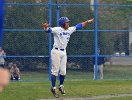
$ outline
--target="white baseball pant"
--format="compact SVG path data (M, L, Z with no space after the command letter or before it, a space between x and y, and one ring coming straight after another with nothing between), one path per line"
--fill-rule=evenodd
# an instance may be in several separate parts
M58 76L58 72L60 71L60 75L66 75L66 69L67 57L66 50L62 51L60 49L56 50L54 47L51 51L51 55L52 67L51 71L52 75Z

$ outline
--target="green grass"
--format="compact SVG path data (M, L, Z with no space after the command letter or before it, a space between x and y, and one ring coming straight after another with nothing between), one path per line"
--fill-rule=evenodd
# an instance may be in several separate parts
M118 80L121 79L129 79L131 80L132 79L131 75L132 77L132 66L110 66L106 65L104 68L104 78L105 80L110 79ZM21 72L21 77L22 81L31 82L29 81L34 82L41 82L48 81L48 70L47 72L45 71L43 72ZM83 80L81 79L86 80L92 80L93 78L93 72L88 72L84 71L86 72L80 70L76 71L78 70L69 70L67 71L66 80L81 80L79 79Z
M131 73L132 67L132 66L126 66L122 65L118 66L120 65L116 66L110 66L106 65L104 68L104 78L107 79L132 79L131 75L132 77L132 71Z
M100 80L96 81L92 80L93 78L93 72L82 72L81 70L79 71L68 70L67 73L65 85L65 87L67 94L66 96L60 96L65 98L74 97L78 97L97 96L101 95L120 94L131 94L132 92L132 84L131 86L132 80L132 72L131 74L132 67L130 66L105 66L104 69L104 80ZM19 82L11 82L11 83L0 96L0 100L35 100L42 99L53 98L52 94L50 92L50 83L48 80L48 72L21 72L21 79L23 79ZM131 100L132 98L132 97L112 97L114 98L106 99L98 99L101 100ZM120 79L124 79L122 80L118 80ZM128 80L124 80L125 79L129 79Z
M34 82L39 82L48 81L48 72L21 72L21 77L22 81L31 82L29 81Z
M29 82L27 81L35 82L39 82L48 81L48 76L49 78L48 73L49 72L21 72L21 77L22 81L24 81ZM89 72L75 71L68 71L66 76L66 80L82 79L92 79L93 73Z
M102 95L119 94L131 94L132 92L132 84L131 86L132 81L130 80L107 80L99 81L101 80L96 81L92 80L89 80L85 81L66 81L65 83L65 87L67 94L66 96L62 96L61 94L61 97L65 98L74 97L78 97L95 96ZM42 99L53 98L53 97L49 90L50 90L50 82L38 82L40 83L34 82L12 82L5 90L1 95L0 93L0 100L35 100ZM114 99L107 99L110 100L117 100L113 98ZM121 97L124 98L126 97Z
M97 99L100 100L132 100L132 97L130 96L126 97L116 97L105 99Z

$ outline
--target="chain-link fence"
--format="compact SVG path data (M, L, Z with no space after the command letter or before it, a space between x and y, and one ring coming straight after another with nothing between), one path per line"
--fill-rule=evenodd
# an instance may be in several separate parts
M15 62L20 69L21 73L21 81L43 81L48 80L49 73L51 69L50 51L52 48L53 40L53 36L45 32L42 27L42 22L49 21L51 27L58 26L58 22L59 18L63 16L67 16L71 21L70 25L73 26L79 23L88 19L94 18L95 22L86 26L81 30L79 30L71 36L67 49L68 58L67 69L67 75L66 80L83 79L93 79L94 75L93 71L94 67L94 63L96 66L100 57L105 57L104 72L104 79L131 79L132 72L131 74L132 65L131 60L132 60L131 55L132 39L130 38L132 33L132 28L131 30L132 22L132 0L98 0L100 1L94 0L94 4L90 4L91 0L30 0L7 0L4 6L5 7L4 26L4 31L3 42L2 46L6 53L6 66L10 69L11 65ZM96 79L98 79L97 75L98 77L97 65L95 73ZM98 48L100 48L101 53L102 54L98 55Z

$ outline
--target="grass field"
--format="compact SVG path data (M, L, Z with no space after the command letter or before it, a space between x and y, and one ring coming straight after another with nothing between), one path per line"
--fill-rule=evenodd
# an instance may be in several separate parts
M79 97L84 97L93 96L118 94L131 94L132 92L132 81L130 80L105 80L101 81L101 80L96 81L92 80L85 80L81 81L66 81L65 84L65 88L67 93L66 96L59 95L62 97L60 98ZM40 83L34 82L12 82L5 90L1 95L0 93L0 100L38 100L43 99L54 98L50 92L50 82L38 82ZM130 100L130 98L132 99L132 97L119 97L118 98L106 99L98 99L101 100ZM123 99L126 98L128 99Z
M132 71L131 73L132 67L130 66L105 66L104 69L104 80L95 80L97 81L92 80L93 78L93 72L87 72L75 71L71 70L67 72L66 82L65 83L65 87L67 95L66 96L62 96L61 94L61 98L72 98L77 97L75 98L82 97L97 96L117 94L132 94ZM0 96L0 100L38 100L43 99L54 98L50 92L50 83L48 80L48 72L21 72L21 78L22 80L18 82L11 82L10 84ZM114 97L110 98L98 99L99 100L132 100L132 96L127 96L125 97Z
M131 73L132 69L132 66L110 66L106 65L104 68L104 79L106 80L110 79L114 80L113 79L115 80L126 79L132 80L132 71ZM22 81L31 82L29 81L34 82L41 82L48 81L48 71L43 71L45 72L21 72L21 77ZM93 78L93 72L90 72L78 70L68 70L67 73L66 80L78 80L82 79L87 80L92 80Z

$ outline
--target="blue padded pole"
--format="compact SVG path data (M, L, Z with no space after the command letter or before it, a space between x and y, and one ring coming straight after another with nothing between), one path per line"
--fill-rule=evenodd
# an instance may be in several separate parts
M51 80L51 66L52 68L51 61L51 50L52 40L52 36L50 32L49 34L49 80ZM51 24L49 25L52 25L52 7L51 3L52 5L52 0L49 0L48 3L48 11L49 21L47 21Z
M60 6L58 4L58 0L56 0L57 8L57 15L56 16L57 20L56 24L57 22L57 26L59 26L59 22L60 14Z
M98 49L97 51L98 47L98 7L97 3L98 5L98 0L94 0L94 6L95 4L94 9L94 14L95 18L94 16L95 24L94 23L95 27L94 25L95 31L95 74L94 72L95 76L95 79L93 80L98 80Z
M57 23L56 21L57 26L59 26L59 22L60 14L60 6L58 4L58 0L56 0L56 10L57 8L56 13L57 11L56 17L57 21L56 19ZM59 80L59 72L58 75L57 79Z
M3 26L4 14L4 0L0 0L0 47L2 47L3 39Z

